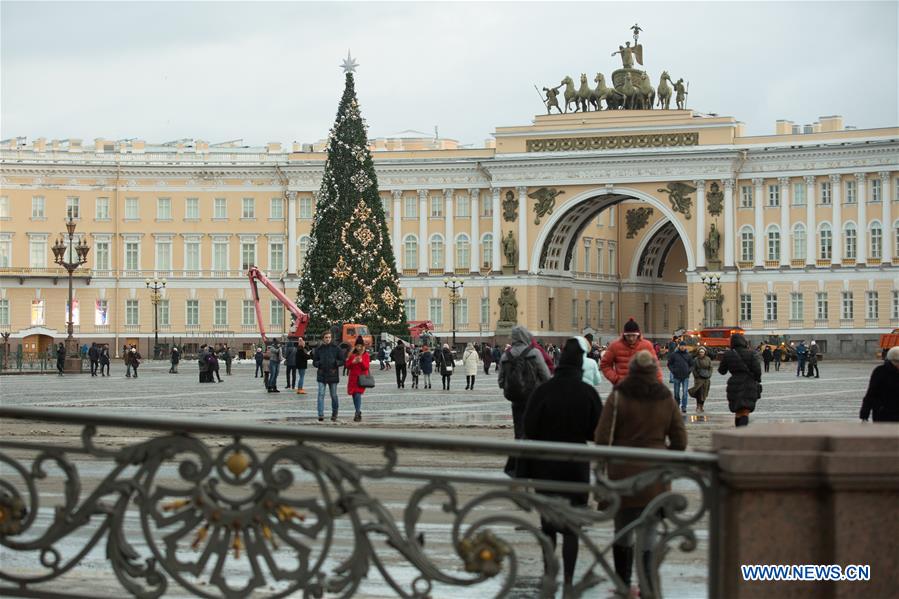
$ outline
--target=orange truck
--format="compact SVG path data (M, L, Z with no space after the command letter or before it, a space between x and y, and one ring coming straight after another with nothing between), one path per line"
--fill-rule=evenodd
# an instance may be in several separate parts
M710 327L702 329L699 333L700 344L706 348L710 358L714 359L719 358L726 350L730 348L730 339L733 334L744 334L744 330L739 327L733 326L731 327Z
M880 342L881 356L885 358L886 351L893 347L899 346L899 328L894 328L892 332L881 335Z

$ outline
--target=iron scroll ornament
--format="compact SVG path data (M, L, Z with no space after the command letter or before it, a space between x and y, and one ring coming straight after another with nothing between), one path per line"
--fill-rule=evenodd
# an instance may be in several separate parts
M38 552L43 573L12 573L0 564L0 579L35 593L38 584L64 576L104 539L111 569L124 589L134 597L164 597L172 580L198 597L284 596L352 596L374 568L397 596L422 598L432 595L435 584L469 588L496 578L495 596L506 596L527 572L520 561L527 545L507 535L514 529L531 540L547 567L537 582L539 597L551 597L557 591L559 564L549 540L535 523L537 516L576 532L590 565L573 586L576 597L608 578L620 594L627 591L606 559L611 545L598 543L596 529L610 524L623 496L657 483L678 479L690 481L699 489L699 505L690 505L684 495L670 492L657 496L631 528L637 529L637 550L653 548L657 557L649 570L638 569L638 579L653 581L660 594L658 568L671 541L680 537L685 552L697 547L693 526L708 513L713 477L697 464L662 463L630 479L609 482L597 469L595 484L486 479L401 470L396 446L383 446L383 464L365 469L304 442L277 447L262 459L238 434L216 449L190 434L168 434L109 451L95 445L96 429L89 424L82 431L80 448L40 448L37 444L1 443L0 460L6 467L0 481L1 545L15 552ZM451 516L449 539L458 559L455 568L441 568L425 550L425 535L419 530L428 500L443 499L442 510ZM367 490L364 482L396 478L417 481L399 518ZM63 475L63 499L44 530L36 530L42 499L37 483L47 477L50 463ZM111 470L85 497L75 457L91 456L112 462ZM586 490L607 500L603 510L575 507L559 497L526 491L529 485L552 491ZM418 574L410 580L398 579L376 541L381 540ZM98 524L75 555L64 557L60 547L93 522ZM334 545L338 526L351 534L349 554L340 556ZM6 447L39 449L30 463L9 456ZM127 535L125 518L135 511L140 525L140 539ZM465 484L479 485L474 496L459 490Z

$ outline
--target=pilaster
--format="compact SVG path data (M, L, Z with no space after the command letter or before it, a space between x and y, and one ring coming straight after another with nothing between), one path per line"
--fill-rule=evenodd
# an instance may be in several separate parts
M527 205L527 187L517 187L518 199L518 270L525 273L528 269L528 260L529 254L528 250L527 229L528 216Z
M785 267L790 265L792 249L792 242L790 222L790 180L787 176L778 179L780 191L780 226L781 232L780 265Z
M892 220L891 209L892 198L890 172L883 171L878 173L881 181L882 221L883 238L882 259L882 263L890 263L893 257L893 240L894 230Z
M427 257L428 243L427 218L428 200L428 191L424 189L418 189L419 203L419 261L418 270L420 274L427 274L429 265Z
M866 187L866 173L856 173L858 201L857 208L858 212L857 237L858 243L857 262L863 264L867 261L868 249L867 235L868 229L868 223L866 210L868 199Z
M497 187L491 188L492 200L492 234L493 238L492 243L492 258L493 264L490 266L495 273L501 270L501 265L500 244L502 237L500 199L501 189Z
M806 266L814 266L816 263L816 249L817 229L815 209L815 175L804 176L806 187Z
M737 242L737 238L735 230L734 213L734 191L735 181L731 179L727 179L723 181L724 187L724 231L721 231L725 241L724 246L724 268L733 268L735 265L735 246Z
M705 214L706 210L705 201L705 186L706 182L703 180L698 180L693 182L697 189L696 216L696 264L697 268L705 268L706 264L705 249L703 244L706 236L705 225Z
M755 230L754 237L754 267L762 267L764 264L764 257L766 236L764 229L763 211L764 179L758 178L752 180L754 187L754 226Z
M842 263L842 233L843 227L841 211L842 200L841 197L841 176L838 174L830 174L829 178L831 185L832 215L832 229L833 233L832 242L832 256L831 265L838 265Z
M445 235L446 239L445 252L445 265L444 272L453 274L455 266L455 244L454 221L454 193L452 189L444 189L445 216Z
M470 223L471 245L470 265L469 268L470 272L477 273L480 271L480 231L479 227L480 219L479 194L479 189L469 189L470 200L469 204L470 208Z

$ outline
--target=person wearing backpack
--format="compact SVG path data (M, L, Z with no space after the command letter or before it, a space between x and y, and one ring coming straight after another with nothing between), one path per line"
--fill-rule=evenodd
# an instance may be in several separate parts
M723 375L729 372L731 375L727 382L726 394L730 411L735 414L735 427L748 425L750 413L754 411L755 405L761 394L762 387L761 383L762 373L758 355L749 346L744 336L739 334L731 335L730 344L731 348L724 353L718 371Z
M500 357L498 372L498 385L503 391L504 397L512 403L512 413L515 439L523 438L523 418L528 399L533 391L543 382L550 379L551 375L541 353L532 346L533 336L525 327L518 325L511 329L511 347Z

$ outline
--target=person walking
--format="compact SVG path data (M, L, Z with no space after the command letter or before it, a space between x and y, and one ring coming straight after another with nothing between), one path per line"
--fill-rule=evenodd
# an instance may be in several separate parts
M781 366L783 350L780 347L773 352L773 357L775 372L779 372Z
M130 351L131 355L131 367L133 370L133 378L138 378L138 368L141 364L142 356L138 351L136 347L132 346Z
M280 366L282 353L278 339L273 339L271 344L268 349L270 357L270 370L269 383L271 392L280 393L280 391L277 387L278 376L280 371Z
M264 383L267 392L270 393L272 392L272 385L270 381L270 363L271 363L269 350L262 353L262 367Z
M362 396L366 389L359 384L359 376L365 374L370 374L370 358L368 354L365 350L365 343L362 337L358 336L355 341L353 350L348 356L346 361L348 372L348 376L347 393L352 396L355 411L354 422L360 422L362 418L361 408L362 406Z
M674 398L680 404L682 414L687 412L688 398L687 389L689 385L689 379L693 366L693 359L688 352L685 341L680 341L677 346L677 349L668 356L668 367L672 377L674 385Z
M420 357L421 357L421 352L417 347L413 347L409 363L409 370L412 380L411 388L415 389L419 389L419 379L422 373Z
M305 340L298 337L295 358L297 373L296 394L306 394L304 387L305 376L311 356L307 351Z
M110 376L110 361L109 350L108 345L104 345L101 349L99 358L100 368L101 377L106 377Z
M819 378L818 361L818 348L816 341L812 340L809 347L806 378L811 378L814 371L814 378Z
M796 349L797 371L796 375L797 377L805 375L805 371L808 354L808 350L803 340L800 342Z
M482 348L481 357L483 364L484 375L489 375L490 366L493 360L491 347L485 343Z
M225 344L222 350L220 357L221 360L224 361L226 369L226 375L232 375L231 366L233 359L232 351L228 345L229 344Z
M209 382L209 364L207 358L208 349L206 344L202 344L199 349L200 350L197 358L199 373L199 382L204 383Z
M208 382L215 382L216 379L219 384L223 382L220 376L220 368L219 359L217 353L210 347L207 355L207 359L209 366Z
M285 363L286 382L285 387L287 389L296 389L297 369L296 365L297 349L293 342L288 342L285 346L283 354Z
M126 378L131 378L132 364L131 366L132 356L130 350L131 348L126 344L124 348L122 357L123 361L126 367Z
M473 343L468 343L464 351L462 360L466 378L466 390L473 390L478 367L479 357Z
M888 349L884 362L873 370L870 378L868 387L862 403L859 416L862 421L867 422L870 416L874 422L899 422L899 379L899 346Z
M388 353L384 344L381 344L378 351L378 358L380 365L380 370L390 370L391 368L390 364L387 359Z
M436 350L434 355L435 363L441 375L442 386L444 390L450 390L451 377L453 373L455 364L453 354L447 343Z
M708 395L710 388L710 380L712 376L712 372L713 365L711 360L706 354L706 349L701 347L698 351L697 355L694 361L692 370L694 378L694 386L689 390L689 394L696 399L696 411L700 413L704 412L704 403Z
M645 350L654 353L652 344L647 340L643 340L638 323L631 317L625 324L623 328L622 336L611 343L602 355L600 362L600 369L604 377L614 385L622 381L629 373L629 362L638 351ZM661 369L657 363L656 372L660 383L662 381Z
M261 347L257 347L254 356L256 366L254 378L258 378L264 371L262 367L263 365L263 351Z
M56 362L56 367L58 371L58 376L63 376L66 354L65 348L63 343L59 343L57 347L55 352Z
M761 354L763 362L763 367L765 373L769 372L769 368L770 364L773 359L773 353L770 347L766 345L764 349Z
M588 339L582 336L573 337L578 343L583 353L584 358L581 366L582 372L582 381L587 384L596 387L600 385L602 379L597 362L594 358L590 356L590 345ZM556 346L555 350L560 355L557 363L561 365L561 353Z
M649 350L639 350L628 365L628 374L619 381L607 399L596 429L594 440L598 445L631 447L683 451L687 445L687 435L681 415L670 391L660 380L661 372L651 346ZM659 520L659 512L644 514L644 510L655 497L670 490L670 483L657 482L631 494L622 494L620 507L614 517L614 529L617 540L613 544L613 559L615 572L627 588L631 586L634 558L635 528L618 537L620 532L642 517ZM653 467L647 464L628 461L616 461L608 463L608 479L613 480L629 479ZM651 581L652 551L644 551L638 563L644 574L640 579ZM654 544L657 526L640 527L641 532L648 535L643 546L652 548ZM653 596L651 588L642 590L643 596ZM632 588L629 597L638 596L637 590Z
M424 389L431 389L432 387L430 378L433 371L433 367L435 359L434 354L431 353L429 348L426 344L422 349L421 353L419 357L421 372L423 376Z
M495 344L492 349L492 362L496 365L495 372L498 372L501 359L503 352L502 348L500 350L499 344Z
M601 398L592 385L583 382L582 367L586 360L592 361L582 349L581 339L567 339L554 376L537 387L527 401L524 416L524 438L531 440L558 442L582 445L592 440L602 412ZM528 478L590 484L590 463L585 461L535 460L525 460L524 473ZM541 529L555 549L559 533L562 539L563 596L571 596L573 579L578 553L578 538L576 530L557 524L541 516ZM536 493L564 498L573 506L586 506L588 501L587 491L568 492L542 489L538 482L535 486Z
M404 386L407 375L406 349L403 341L398 341L396 347L394 347L390 354L390 357L394 364L397 388L404 388Z
M173 348L170 354L170 368L169 373L176 374L178 373L178 365L180 361L181 352L177 347L173 347Z
M96 343L92 343L88 351L88 356L90 363L90 372L92 377L96 377L98 369L99 361L99 349Z
M324 397L326 389L330 391L332 413L331 414L331 421L337 422L339 403L337 392L337 384L339 383L340 369L345 363L344 355L339 347L332 343L332 335L330 331L326 331L322 336L322 342L313 353L313 365L317 370L317 380L318 386L317 405L318 421L324 421Z
M512 328L510 336L512 343L508 351L503 353L499 362L498 373L498 385L503 391L504 397L512 403L513 431L515 439L523 439L524 429L523 417L529 397L538 386L551 378L551 374L541 354L532 346L533 336L524 326L517 325ZM507 461L507 472L515 466Z
M718 370L720 374L732 374L727 382L726 391L729 410L735 414L735 427L748 425L750 413L754 411L757 402L761 394L761 382L762 374L758 354L752 350L744 336L740 334L733 334L730 340L730 349L723 354Z

